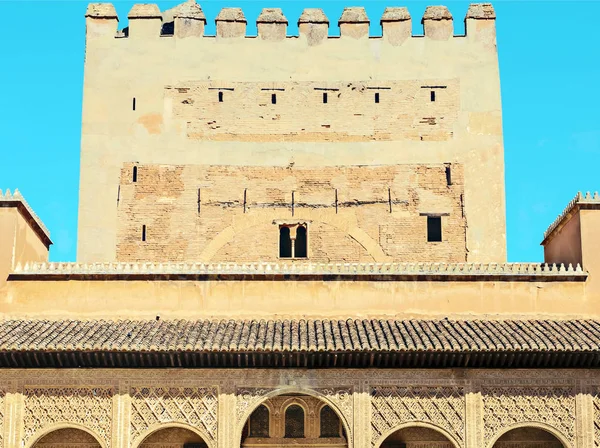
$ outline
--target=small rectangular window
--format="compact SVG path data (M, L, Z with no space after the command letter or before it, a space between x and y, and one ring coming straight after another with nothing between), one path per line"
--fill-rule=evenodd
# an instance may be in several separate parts
M146 225L143 225L142 228L142 241L146 241Z
M277 98L275 93L274 92L271 96L271 102L272 104L276 104L277 102Z
M380 96L379 92L376 92L375 95L375 103L377 103L377 105L380 101Z
M437 216L427 216L427 242L442 242L442 232L441 217Z
M430 98L431 102L435 102L436 100L436 93L433 89L430 93Z
M132 172L132 180L134 183L137 182L137 173L138 169L137 166L134 166Z
M452 185L451 171L451 167L450 166L446 166L445 168L445 172L446 176L447 185L450 186Z
M324 104L327 104L328 102L328 94L327 92L323 92L322 100Z
M224 95L222 91L219 91L218 94L218 100L219 102L223 102L223 99Z
M132 110L135 111L136 109L136 99L137 98L133 97L132 102Z

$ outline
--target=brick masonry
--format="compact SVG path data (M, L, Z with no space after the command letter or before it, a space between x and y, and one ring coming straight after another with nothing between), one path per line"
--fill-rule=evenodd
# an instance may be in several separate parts
M466 260L465 236L466 220L463 210L463 167L459 164L372 166L344 166L311 168L281 167L144 165L124 164L121 173L118 207L118 233L117 258L121 261L224 261L249 262L257 260L277 261L279 253L279 224L308 223L309 260L317 262L393 261L432 261L461 262ZM427 242L427 216L431 214L442 216L443 242ZM141 241L142 225L146 225L146 241ZM132 181L133 166L137 168L137 182ZM447 182L446 169L451 171L451 186Z

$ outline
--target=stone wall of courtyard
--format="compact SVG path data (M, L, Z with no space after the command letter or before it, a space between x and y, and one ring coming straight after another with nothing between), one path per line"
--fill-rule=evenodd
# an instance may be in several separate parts
M244 426L250 415L260 404L283 395L305 394L321 400L335 411L342 422L349 447L378 448L385 439L403 429L409 439L420 432L409 428L432 430L453 447L555 447L557 442L567 448L592 448L600 443L600 373L592 370L323 370L87 370L3 370L0 375L2 397L0 422L3 446L29 448L42 438L40 446L51 445L56 436L44 437L56 430L79 429L94 437L101 447L136 448L153 433L164 428L180 428L190 430L210 448L239 447ZM536 445L520 442L519 430L506 437L507 432L516 429L542 432L548 436Z

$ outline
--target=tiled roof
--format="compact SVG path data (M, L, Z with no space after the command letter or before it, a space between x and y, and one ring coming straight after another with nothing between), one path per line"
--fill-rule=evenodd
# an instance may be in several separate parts
M356 358L363 354L427 354L436 356L463 353L498 354L532 353L551 355L589 354L600 364L600 321L588 320L405 320L383 319L301 320L123 320L119 321L99 320L82 321L74 320L10 320L0 323L0 354L4 354L5 363L0 358L0 366L9 364L16 353L61 353L68 357L70 353L152 354L177 353L183 356L190 353L215 355L224 354L277 354L285 356L296 353L312 356L326 354L355 354ZM86 364L85 360L77 364Z

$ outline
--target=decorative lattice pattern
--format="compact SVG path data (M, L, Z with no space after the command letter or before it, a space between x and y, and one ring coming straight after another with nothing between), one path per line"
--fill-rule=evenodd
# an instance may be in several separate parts
M336 413L328 406L324 406L320 412L320 437L324 438L335 437L340 437L340 421Z
M432 386L381 386L372 388L372 413L371 417L372 435L372 444L376 446L382 436L393 428L403 423L410 422L424 422L436 425L444 429L456 437L457 441L464 445L465 417L465 401L463 388L459 386L436 387Z
M484 437L487 444L505 428L518 423L536 422L546 424L556 429L571 441L575 440L575 395L571 387L565 386L552 387L536 386L497 386L483 388L484 416Z
M78 423L92 430L108 444L110 440L112 403L113 389L108 387L26 387L24 391L25 399L24 422L24 438L26 442L38 432L49 425L65 423Z
M136 440L144 432L157 423L178 422L185 423L203 430L208 438L207 443L215 442L217 438L217 424L218 396L216 388L180 387L132 387L130 392L132 399L131 434L132 440Z
M260 405L252 414L250 418L250 424L249 433L250 437L256 437L265 438L269 437L269 411L266 406Z
M286 409L285 416L285 438L304 438L304 411L302 407L298 405L291 405Z

